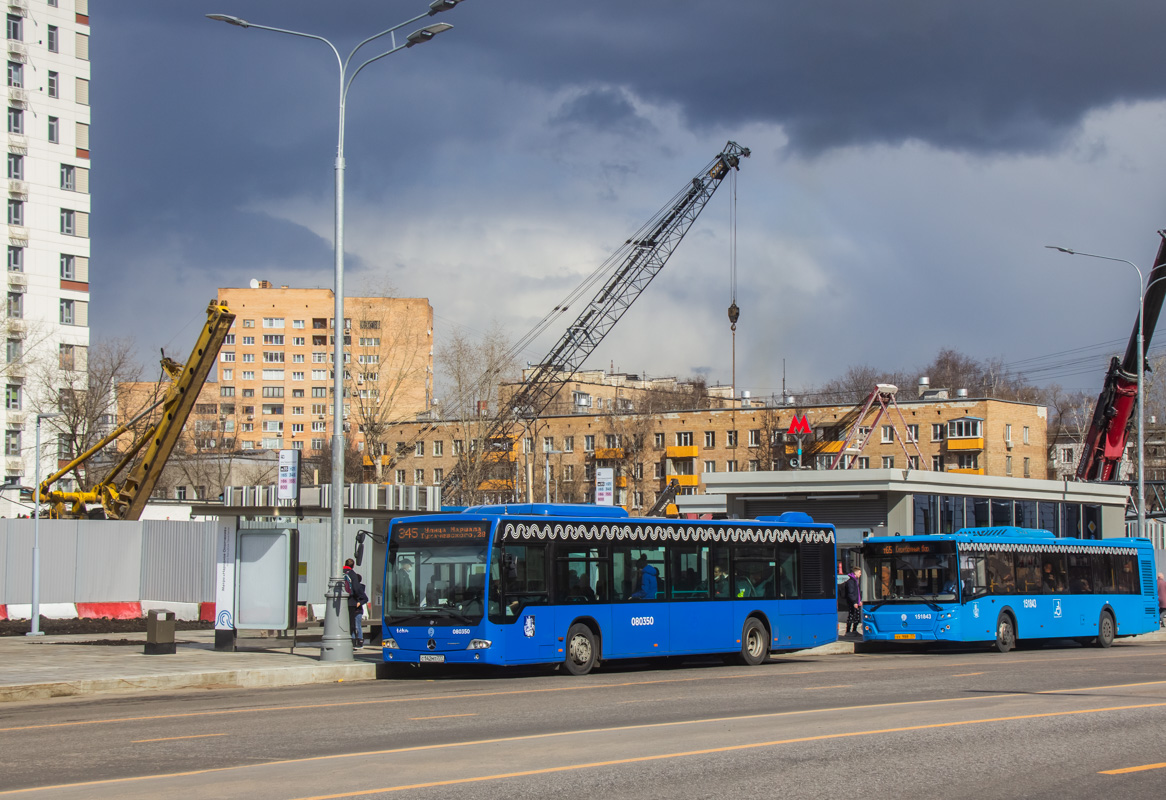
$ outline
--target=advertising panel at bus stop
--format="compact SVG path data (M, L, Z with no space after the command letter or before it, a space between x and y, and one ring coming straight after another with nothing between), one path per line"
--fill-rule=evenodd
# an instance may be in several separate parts
M596 468L596 488L595 501L596 505L601 505L612 506L614 503L614 472L613 468Z

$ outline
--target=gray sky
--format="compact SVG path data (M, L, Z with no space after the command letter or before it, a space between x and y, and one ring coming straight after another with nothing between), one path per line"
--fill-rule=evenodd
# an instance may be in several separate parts
M947 346L981 359L999 357L1071 388L1098 385L1108 353L1123 350L1136 313L1135 271L1122 264L1056 254L1041 246L1055 244L1131 260L1148 272L1166 216L1166 77L1161 54L1166 8L1160 0L884 0L664 0L561 2L470 0L433 19L456 26L432 42L393 55L361 72L348 98L346 293L387 285L433 303L438 340L456 326L481 332L496 318L518 339L733 139L754 151L738 176L737 386L763 396L781 390L783 358L791 388L821 383L855 364L911 370ZM426 0L302 2L298 0L92 0L93 337L134 336L147 359L163 344L184 355L218 286L245 286L252 277L299 287L332 286L333 174L338 79L333 55L318 42L205 20L210 11L326 36L347 53L358 41L425 10ZM730 381L729 188L722 187L670 261L588 364L659 376L704 374L712 383ZM555 329L523 357L540 360L561 330Z

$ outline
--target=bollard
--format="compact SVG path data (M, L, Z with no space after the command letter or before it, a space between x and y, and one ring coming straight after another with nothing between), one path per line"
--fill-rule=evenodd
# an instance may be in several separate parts
M175 633L175 613L164 609L149 609L147 616L147 635L144 652L148 655L165 654L176 654Z

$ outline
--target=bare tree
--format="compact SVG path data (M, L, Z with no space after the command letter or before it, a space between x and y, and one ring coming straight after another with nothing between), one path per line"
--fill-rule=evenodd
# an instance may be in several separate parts
M130 339L103 340L90 347L62 346L57 361L45 360L36 364L36 384L29 400L37 414L52 413L61 415L49 423L57 438L60 458L73 458L95 445L117 425L119 385L140 380L141 367L133 356L134 344ZM113 452L112 443L108 455L83 462L75 467L72 474L80 490L88 490L104 475L101 465L109 465ZM124 398L126 419L135 417L158 400L156 394L143 393ZM148 423L144 418L136 428L140 430Z
M427 313L419 313L418 305L427 305L426 301L396 298L392 287L386 287L373 296L348 299L353 326L349 348L351 363L345 365L344 381L352 424L361 435L372 475L377 483L383 480L384 457L389 453L389 432L394 423L415 419L420 411L428 410L431 397L431 335Z
M500 498L508 481L513 492L513 441L521 436L521 425L516 422L507 444L482 441L498 413L498 387L501 382L514 379L518 371L510 352L510 342L496 321L480 340L475 341L460 330L455 330L437 352L438 372L441 379L440 410L443 418L453 422L453 457L462 479L455 496L442 496L446 503L467 504Z

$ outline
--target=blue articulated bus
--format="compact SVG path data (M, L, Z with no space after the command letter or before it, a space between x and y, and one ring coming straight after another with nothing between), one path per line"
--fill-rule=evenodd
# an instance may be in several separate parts
M390 527L383 609L383 657L387 663L519 665L557 663L574 675L586 674L602 660L700 654L733 654L746 664L761 664L772 650L805 648L836 641L835 529L800 513L753 520L709 521L632 518L623 509L582 505L517 504L470 507L459 513L396 519Z
M967 528L946 535L871 537L863 543L863 635L866 642L992 642L998 651L1007 652L1020 640L1067 638L1108 648L1115 638L1150 632L1159 628L1153 546L1147 538L1088 540L1055 537L1051 532L1013 527Z

